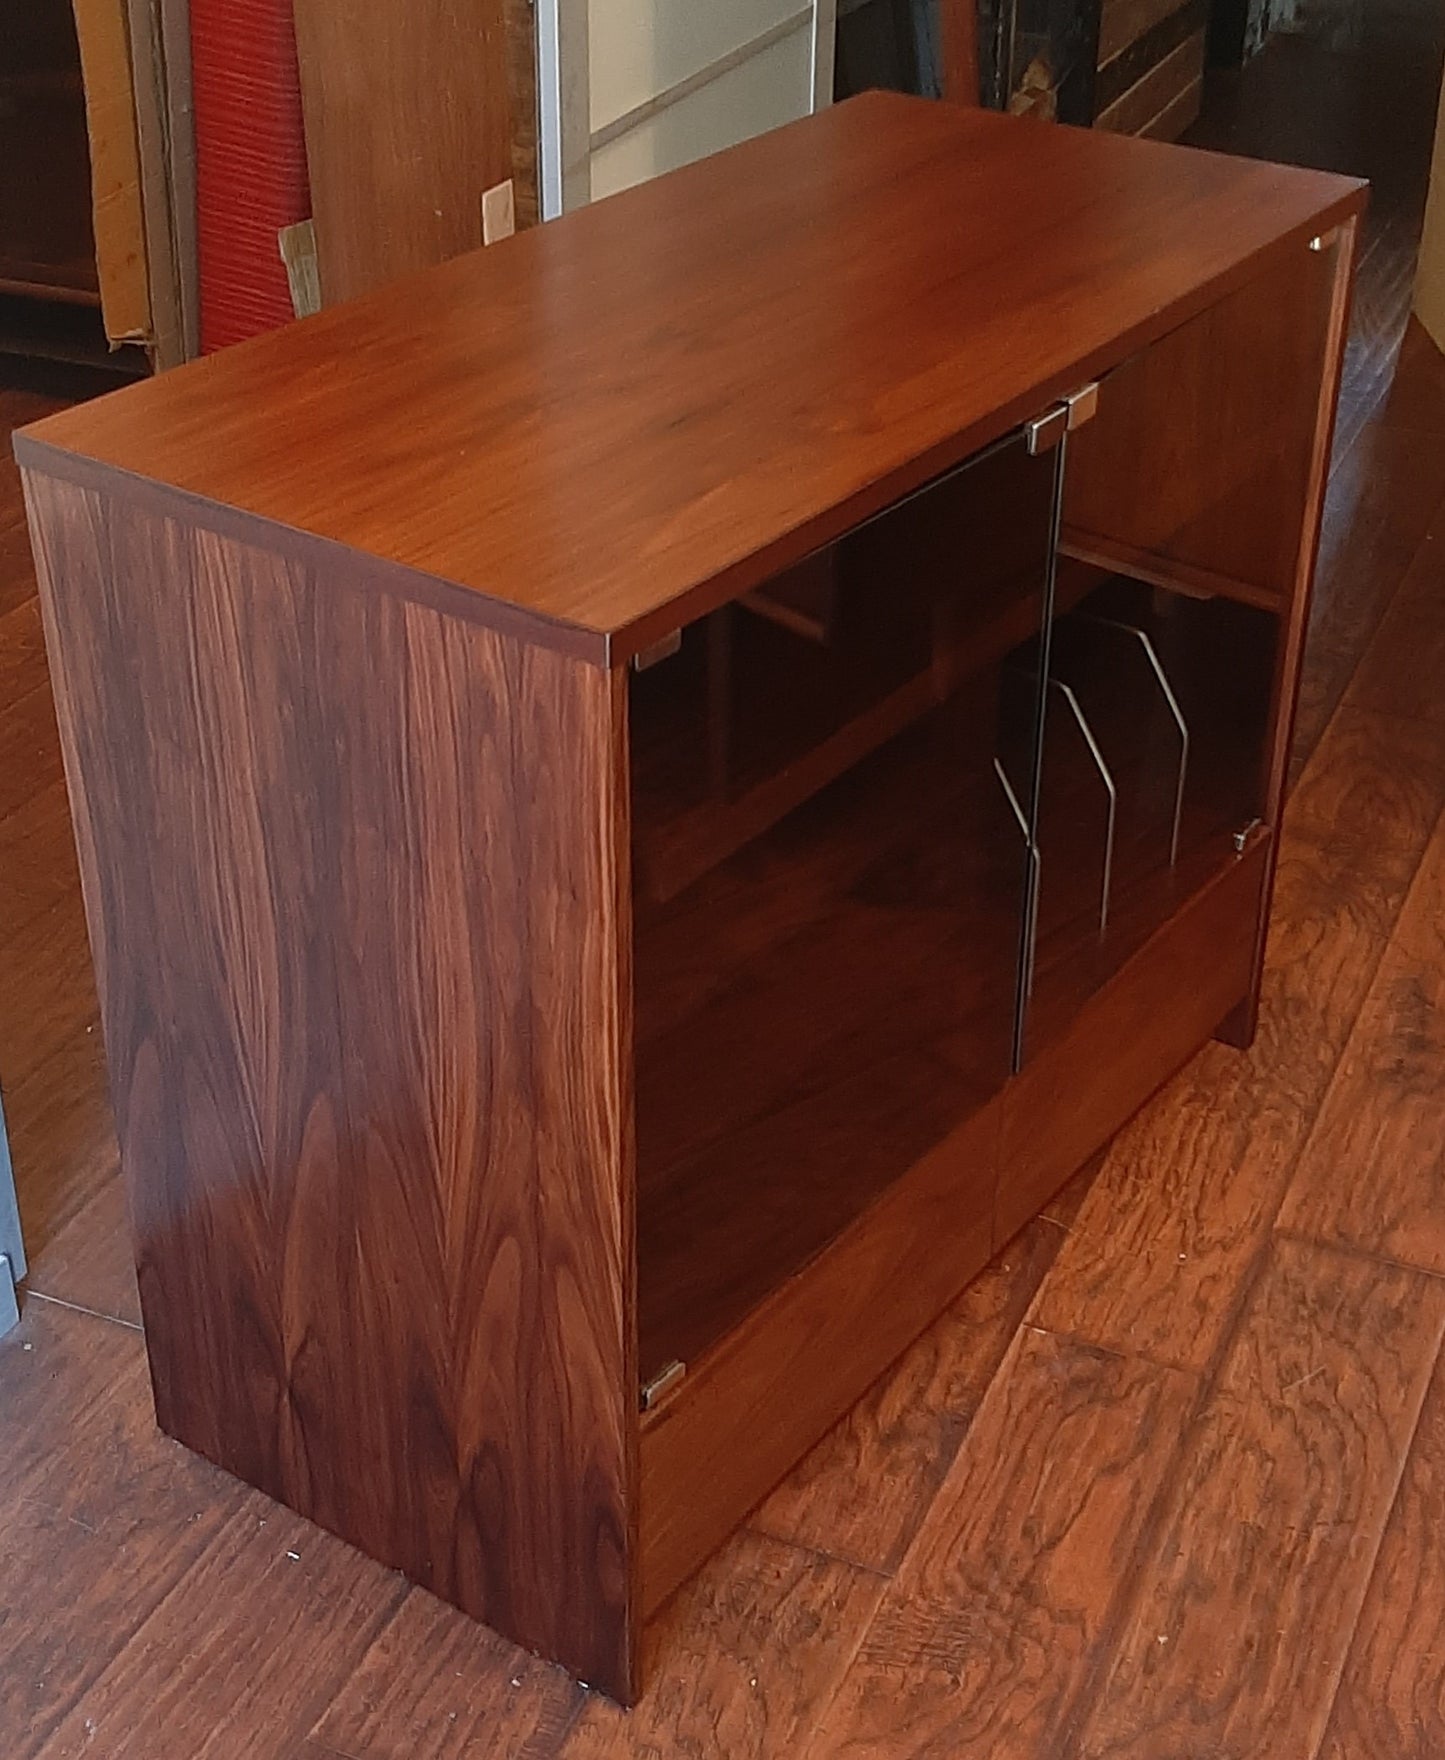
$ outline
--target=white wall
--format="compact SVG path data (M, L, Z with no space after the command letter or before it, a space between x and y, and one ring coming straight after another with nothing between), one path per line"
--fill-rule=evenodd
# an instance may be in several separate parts
M543 216L547 218L801 117L831 101L837 0L535 0L538 25L539 148Z
M593 139L629 113L714 68L775 25L795 21L787 33L595 148L592 159L592 194L596 198L721 149L807 113L811 107L811 15L799 17L797 6L748 0L736 9L729 6L707 9L730 16L709 21L715 26L691 40L680 26L700 9L695 0L591 0ZM742 27L755 21L745 16L773 13L733 42L719 42L718 22ZM614 36L607 19L615 15L620 27Z

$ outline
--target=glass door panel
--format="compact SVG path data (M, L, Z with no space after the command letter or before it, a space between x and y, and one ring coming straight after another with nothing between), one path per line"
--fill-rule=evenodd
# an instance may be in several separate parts
M1039 904L1024 1045L1027 1057L1063 1030L1081 1006L1167 918L1233 859L1264 811L1265 757L1275 678L1278 620L1269 613L1222 597L1201 598L1119 577L1103 577L1082 596L1065 593L1053 628L1038 810Z
M1014 656L1038 640L1048 581L1054 467L1015 438L939 481L754 594L684 631L678 651L632 679L639 1286L643 1378L696 1357L999 1091L1013 1064L1028 861L1030 703L1019 706L1023 790L1000 779L999 734ZM991 1206L994 1169L986 1156L962 1200Z

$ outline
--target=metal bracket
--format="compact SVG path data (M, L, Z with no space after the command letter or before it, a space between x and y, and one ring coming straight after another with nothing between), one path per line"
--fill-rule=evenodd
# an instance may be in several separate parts
M1145 629L1119 620L1087 613L1079 613L1081 620L1134 637L1139 642L1173 719L1180 739L1180 757L1177 772L1170 849L1170 867L1177 865L1180 842L1186 779L1190 749L1190 736L1187 721L1150 637Z
M1232 840L1233 846L1237 853L1243 854L1249 845L1254 835L1261 828L1262 822L1258 817L1252 819L1244 826L1232 833Z
M641 1409L645 1412L653 1410L671 1390L679 1384L686 1374L686 1364L674 1358L641 1387Z
M18 1305L14 1267L6 1254L0 1252L0 1337L19 1323L20 1316Z
M1068 395L1065 401L1067 412L1067 430L1072 432L1084 425L1093 418L1097 411L1100 387L1098 381L1091 381Z
M12 1168L8 1149L3 1111L0 1109L0 1335L6 1332L20 1320L15 1286L25 1277L27 1270Z
M1109 914L1117 813L1117 789L1110 769L1075 693L1067 684L1055 677L1048 680L1049 686L1058 690L1064 697L1105 789L1108 803L1099 921L1099 929L1101 936L1107 931Z
M1090 381L1069 394L1058 403L1026 424L1024 430L1029 454L1036 456L1055 447L1065 435L1085 425L1098 411L1099 381Z
M1036 456L1057 446L1068 430L1068 409L1066 404L1061 403L1052 407L1043 414L1026 423L1024 429L1028 454Z
M1028 865L1024 910L1023 961L1023 998L1026 1003L1032 996L1037 948L1038 911L1041 880L1041 855L1018 797L1000 759L995 755L994 770L1024 842Z
M641 673L677 654L682 647L682 631L678 629L636 652L631 659L634 672Z

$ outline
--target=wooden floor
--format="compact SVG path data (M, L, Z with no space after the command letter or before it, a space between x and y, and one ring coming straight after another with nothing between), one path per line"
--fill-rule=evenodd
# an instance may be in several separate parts
M36 607L13 472L0 482L0 1056L33 1266L20 1329L0 1344L0 1748L6 1755L149 1760L453 1760L460 1756L898 1756L1142 1760L1389 1760L1445 1756L1445 1362L1445 363L1404 319L1443 28L1426 1L1372 0L1367 11L1338 7L1213 96L1199 138L1368 171L1378 179L1335 464L1261 1035L1248 1056L1211 1046L989 1270L658 1620L644 1705L626 1716L161 1438L153 1430ZM6 427L41 413L41 397L0 392Z

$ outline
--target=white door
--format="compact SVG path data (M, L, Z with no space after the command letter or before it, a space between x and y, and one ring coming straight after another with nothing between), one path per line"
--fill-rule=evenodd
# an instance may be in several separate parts
M548 218L805 115L832 100L836 0L537 0L540 158L543 216Z

